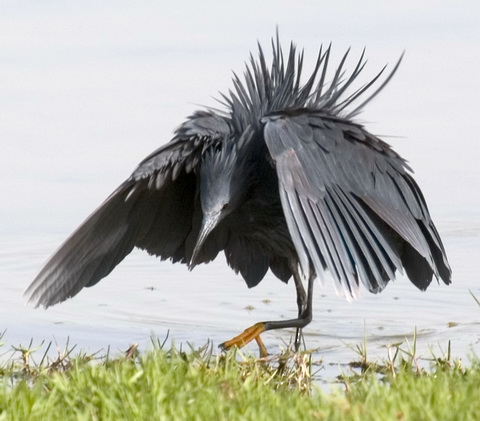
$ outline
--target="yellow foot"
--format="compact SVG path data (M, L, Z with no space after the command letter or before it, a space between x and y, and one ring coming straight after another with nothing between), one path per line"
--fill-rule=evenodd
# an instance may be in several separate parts
M226 350L234 346L236 346L240 348L246 345L253 340L256 340L260 350L261 357L267 357L268 353L259 335L265 331L265 323L261 322L248 328L242 333L234 338L219 345L219 347Z
M261 358L265 358L268 356L268 352L260 336L257 336L255 339L259 348Z

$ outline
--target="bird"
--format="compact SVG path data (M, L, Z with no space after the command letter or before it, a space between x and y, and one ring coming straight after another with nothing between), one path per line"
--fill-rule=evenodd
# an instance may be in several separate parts
M242 276L249 288L259 285L269 270L284 284L293 278L296 293L297 317L292 319L258 322L237 336L221 344L221 348L241 347L255 339L262 355L268 354L260 335L272 329L295 328L295 349L299 348L302 329L312 321L314 280L318 278L322 284L332 279L337 293L351 299L359 297L361 283L371 293L380 293L398 273L403 274L420 290L426 290L434 277L449 285L452 273L442 241L431 217L424 197L407 162L379 137L369 132L355 117L390 81L399 67L403 54L389 74L384 76L385 66L367 83L357 84L366 64L364 49L351 73L345 69L350 48L331 71L332 45L321 46L311 72L304 78L304 52L292 42L284 54L278 33L271 41L271 57L267 56L258 42L258 57L251 53L242 76L233 72L233 87L219 98L220 107L204 107L190 115L175 131L172 139L145 158L132 173L78 228L49 259L25 292L30 304L46 308L74 296L85 287L92 287L105 277L136 247L164 260L185 264L191 270L200 264L210 262L223 252L230 267Z

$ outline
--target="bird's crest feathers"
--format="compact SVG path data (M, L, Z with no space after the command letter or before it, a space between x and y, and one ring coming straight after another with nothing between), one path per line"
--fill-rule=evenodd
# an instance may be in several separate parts
M349 55L349 49L343 56L331 79L327 81L331 51L331 44L325 48L321 45L313 71L306 82L302 84L303 60L303 51L298 53L295 45L291 43L286 60L277 34L276 39L272 39L272 62L269 68L262 47L258 44L259 55L257 60L252 54L246 66L243 81L235 72L233 79L234 89L230 91L228 95L222 95L221 102L229 108L232 120L237 129L242 129L249 124L254 126L260 123L259 117L276 111L283 110L305 108L321 111L331 115L352 118L361 112L365 105L379 93L391 79L399 67L403 54L397 62L393 69L378 87L353 109L349 109L358 102L364 94L378 82L385 69L386 65L372 80L356 89L352 86L366 66L366 60L363 51L353 71L347 76L344 66Z

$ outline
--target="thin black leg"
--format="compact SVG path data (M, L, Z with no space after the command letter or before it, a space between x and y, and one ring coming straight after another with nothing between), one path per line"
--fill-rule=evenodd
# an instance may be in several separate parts
M297 330L298 340L296 336L296 348L300 343L301 329L311 322L313 313L313 286L315 276L313 272L309 277L308 282L308 291L306 295L303 286L299 286L298 281L295 281L297 288L297 303L302 310L298 317L294 319L275 321L260 322L248 328L242 333L234 338L219 345L220 348L224 349L228 349L234 346L242 347L251 341L258 338L260 334L268 330L287 328L296 328ZM300 280L299 277L294 279Z
M298 318L302 318L301 317L307 305L307 295L305 291L301 277L298 272L298 268L296 267L292 269L296 289L297 299L298 314ZM297 327L296 329L294 345L295 348L295 352L298 352L300 348L302 335L302 328Z

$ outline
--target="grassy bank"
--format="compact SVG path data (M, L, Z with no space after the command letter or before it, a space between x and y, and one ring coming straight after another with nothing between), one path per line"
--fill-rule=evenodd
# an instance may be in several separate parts
M184 353L175 349L167 351L157 348L138 356L134 347L119 358L79 355L73 358L66 353L52 361L42 356L36 364L29 349L17 349L16 358L3 365L0 374L0 420L40 420L97 419L101 420L144 419L232 420L239 419L265 420L280 419L373 420L480 420L480 362L475 360L468 364L468 368L449 360L436 360L429 370L419 369L413 360L398 358L371 364L361 360L357 376L343 377L344 386L329 394L319 390L311 380L311 366L308 354L290 354L259 360L233 352L223 355L213 355L209 347Z

